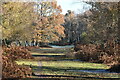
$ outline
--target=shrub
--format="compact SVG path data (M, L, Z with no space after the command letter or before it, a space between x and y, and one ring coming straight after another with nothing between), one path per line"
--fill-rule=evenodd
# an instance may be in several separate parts
M106 54L103 55L99 57L99 60L103 63L110 65L114 65L115 64L120 63L120 56L116 55L110 55L106 53Z
M33 59L32 55L30 53L26 48L22 47L12 47L8 48L3 48L3 53L4 51L3 55L7 56L8 58L12 60L23 59Z
M7 56L4 56L3 54L2 59L3 59L2 62L3 62L2 67L3 68L2 71L2 77L3 79L10 78L27 78L31 76L32 72L31 68L24 66L20 66L16 64L13 60L10 60L12 59Z
M95 62L100 62L99 59L99 53L96 54L92 53L94 54L81 51L78 51L75 55L76 58L84 61Z
M116 64L114 65L109 69L108 70L108 71L113 72L118 72L119 74L120 70L120 64Z
M112 65L119 63L120 63L120 53L119 55L120 51L120 45L116 44L107 44L105 43L104 45L100 45L88 44L84 45L86 44L77 44L74 49L76 51L77 51L75 55L76 58L86 61L93 62L98 62L107 64Z
M26 78L31 76L32 72L31 68L26 66L21 65L23 66L21 66L16 64L15 60L20 59L33 59L33 58L29 51L24 47L9 47L11 48L4 47L3 49L3 53L2 57L3 61L3 65L1 66L3 66L2 75L3 78L19 78L17 79L22 78Z

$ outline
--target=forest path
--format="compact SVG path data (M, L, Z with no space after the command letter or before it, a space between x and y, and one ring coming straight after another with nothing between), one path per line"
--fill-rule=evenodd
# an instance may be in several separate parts
M34 61L24 61L18 62L22 64L23 63L27 65L32 65L32 69L34 73L35 74L31 77L36 78L45 79L45 80L49 78L51 80L52 77L52 80L63 80L68 79L68 80L72 79L73 80L77 80L75 79L79 80L81 79L82 80L87 79L89 80L91 78L95 80L96 79L101 79L105 78L103 79L114 78L120 78L120 74L107 72L105 70L109 68L109 67L103 64L90 63L81 61L77 59L67 57L66 54L68 54L71 50L73 46L67 46L69 47L65 46L61 47L62 46L55 46L52 48L43 48L35 49L31 51L32 56L36 58L35 59Z

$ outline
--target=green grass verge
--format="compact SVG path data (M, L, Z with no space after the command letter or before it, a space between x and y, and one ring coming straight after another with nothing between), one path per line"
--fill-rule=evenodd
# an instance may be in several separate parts
M89 63L85 62L71 61L41 61L42 65L42 67L39 67L38 62L36 61L27 61L23 60L25 61L16 61L19 65L23 65L21 64L28 65L32 65L33 67L32 66L33 71L39 73L37 74L48 75L61 75L74 76L89 77L96 77L109 78L111 77L118 78L118 75L114 74L110 74L106 73L102 74L104 73L100 74L102 73L89 73L83 72L67 71L68 70L89 70L93 69L91 70L98 69L108 69L109 67L103 64Z
M91 69L108 69L109 67L103 64L89 63L85 62L73 61L41 61L42 65L42 66L51 67L62 68L66 69L71 68L78 68ZM30 61L23 60L19 60L21 61L17 61L16 60L17 64L22 65L22 64L27 65L39 66L38 63L38 61L34 61L28 60Z
M41 61L37 60L39 61L27 60L21 60L17 61L16 60L17 64L21 65L25 64L23 65L29 65L27 66L31 65L32 66L32 70L36 73L37 72L38 74L47 75L62 75L73 76L88 77L93 77L97 78L95 77L102 78L120 78L120 75L119 74L107 73L89 73L85 72L69 71L72 70L91 70L104 69L108 69L109 67L104 64L91 63L78 61L63 61L65 60L69 60L69 58L62 57L56 58L58 57L52 57L56 59L54 60L64 60L62 61L49 61L51 60L45 61L46 60L42 61L43 60L41 59ZM46 55L44 56L53 55L65 55L66 52L68 52L68 49L63 49L47 48L41 48L43 49L39 49L33 50L34 51L30 54L35 55ZM42 67L40 67L38 63L40 62L42 64ZM43 58L42 57L38 57L41 58Z
M63 53L41 53L33 52L30 54L35 55L39 55L37 56L42 55L66 55Z
M26 60L20 60L15 62L19 65L27 65L38 66L38 61Z
M108 67L106 65L102 64L91 63L76 61L42 61L42 66L52 67L61 68L66 68L64 69L73 68L79 68L92 69L107 69Z

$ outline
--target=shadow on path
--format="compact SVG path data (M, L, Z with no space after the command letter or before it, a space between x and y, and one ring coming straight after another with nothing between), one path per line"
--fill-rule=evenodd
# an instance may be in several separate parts
M69 66L68 68L55 68L55 67L47 67L47 66L42 66L39 71L41 71L41 70L47 70L51 72L53 72L53 73L57 71L57 72L64 72L64 74L57 74L58 75L50 74L50 75L45 74L44 76L43 74L37 74L35 73L34 76L39 77L39 78L71 78L72 79L73 78L73 80L75 80L76 78L79 78L79 80L83 80L83 79L92 79L93 80L93 79L107 79L107 80L111 80L112 79L115 80L115 79L120 79L120 78L110 78L109 76L108 78L103 78L99 76L95 76L95 74L91 74L91 73L85 73L85 72L82 72L75 75L71 75L71 74L69 74L69 71L66 70L98 70L98 69L92 69L92 68L84 68L82 67L82 68L73 68L74 67L70 68ZM37 66L33 66L34 68L37 68ZM89 75L94 75L91 77ZM102 74L103 76L104 74ZM51 79L54 80L54 79ZM102 70L102 69L101 69ZM41 72L40 72L41 73ZM71 72L72 73L72 72ZM64 79L63 79L64 80ZM66 79L65 80L66 80Z
M70 78L72 79L75 80L77 77L79 80L83 80L84 79L86 80L87 79L88 80L92 79L92 80L96 80L97 79L98 80L99 79L111 80L112 79L112 80L116 80L116 79L118 80L118 79L120 79L120 78L99 78L99 77L80 77L80 76L69 76L69 75L34 75L41 78L49 77L49 78L55 78L57 77L62 79L59 79L59 80L64 80L63 78ZM53 80L53 79L52 80ZM58 80L58 79L57 79ZM66 79L65 80L66 80Z
M67 55L31 55L34 57L65 57Z
M101 78L105 76L104 75L103 73L102 76L99 76L94 73L81 72L69 71L70 70L77 70L75 71L80 70L105 70L103 69L94 69L90 68L78 67L58 67L54 66L56 67L48 66L44 66L40 65L43 67L37 66L32 66L33 70L36 71L33 76L38 77L38 79L39 80L39 79L42 80L42 79L45 80L77 80L75 79L80 80L87 80L85 79L90 80L90 79L94 80L98 79L102 80L100 79L104 80L103 79L109 80L113 79L112 80L120 79L120 78L110 78L110 75L107 79L107 77L105 78ZM51 58L49 57L58 58L54 60L51 61L62 61L67 60L62 58L64 58L67 56L63 55L54 55L50 54L52 55L31 55L34 57L46 57ZM63 51L60 50L59 49L53 50L53 49L49 51L50 50L44 49L40 49L34 52L42 53L40 52L45 53L60 53L67 52L63 50ZM80 60L71 59L67 59L68 62L69 61L78 61ZM40 73L42 72L46 72L44 71L48 72L48 73L44 75L45 74ZM37 74L38 71L40 74ZM56 72L56 75L53 73ZM33 79L35 78L31 79L31 80L35 80ZM37 80L37 78L35 79L36 80ZM58 52L57 50L58 50L59 50ZM61 59L59 59L60 57ZM91 76L92 74L92 78Z

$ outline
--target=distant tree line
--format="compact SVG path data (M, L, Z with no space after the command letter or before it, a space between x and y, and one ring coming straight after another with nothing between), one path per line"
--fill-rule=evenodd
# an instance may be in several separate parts
M16 45L25 46L30 46L28 45L34 46L38 45L37 46L41 45L41 43L47 43L60 40L63 36L64 38L64 27L59 24L62 24L64 21L64 17L61 13L62 11L61 6L58 6L56 0L51 1L53 2L45 1L47 2L36 2L38 3L32 2L13 2L4 2L1 7L2 7L2 13L3 13L1 17L2 19L2 25L1 23L3 34L3 40L2 38L3 45L10 45L12 42L18 44Z
M92 7L92 8L82 14L74 14L74 12L69 10L68 11L65 15L61 14L62 10L60 5L59 7L57 4L57 1L53 0L53 2L42 2L34 3L36 2L31 3L27 3L23 2L24 3L12 2L6 2L2 4L2 12L3 12L2 16L0 16L2 20L2 25L1 23L3 34L3 40L2 40L5 45L7 45L10 43L15 41L16 42L20 45L24 45L28 46L29 45L33 46L40 45L43 43L57 43L66 44L85 43L89 43L100 44L105 42L108 40L112 40L116 42L120 42L120 38L119 33L120 35L119 18L119 12L120 10L119 3L115 2L94 2L96 3L90 2L86 4L90 4Z
M62 42L71 44L78 43L83 43L87 44L85 43L101 44L107 42L108 40L112 40L117 43L119 43L120 42L120 38L119 33L120 35L119 18L119 12L120 6L119 8L120 4L117 2L98 2L92 3L94 2L90 2L86 4L90 4L92 7L92 8L82 14L73 14L75 13L69 10L68 9L68 13L66 13L65 18L65 23L63 25L65 29L65 31L66 37L59 42L63 43Z

